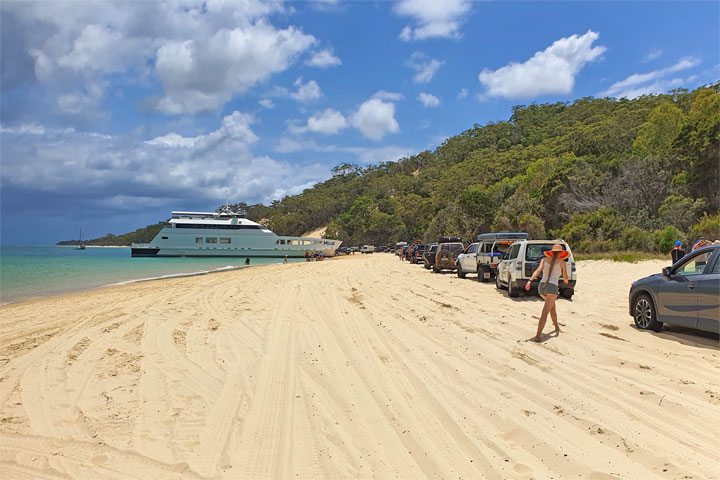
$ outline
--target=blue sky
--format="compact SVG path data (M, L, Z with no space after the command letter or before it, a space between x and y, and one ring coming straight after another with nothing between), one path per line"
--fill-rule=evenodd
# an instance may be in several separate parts
M185 0L180 2L1 2L2 36L0 118L0 240L3 244L50 244L75 237L82 226L85 237L119 234L168 218L170 210L214 210L228 195L231 202L265 203L293 194L329 177L333 166L348 161L368 165L437 147L444 139L479 124L508 119L513 105L574 100L586 96L634 97L720 81L719 2L471 2L464 0L348 2L206 1Z

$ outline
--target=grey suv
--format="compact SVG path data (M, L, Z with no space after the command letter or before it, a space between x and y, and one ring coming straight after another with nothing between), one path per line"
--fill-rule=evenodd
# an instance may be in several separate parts
M629 312L639 329L656 331L660 331L664 323L673 324L710 332L720 333L720 245L712 245L689 253L670 267L663 268L662 273L640 279L632 284L629 294Z

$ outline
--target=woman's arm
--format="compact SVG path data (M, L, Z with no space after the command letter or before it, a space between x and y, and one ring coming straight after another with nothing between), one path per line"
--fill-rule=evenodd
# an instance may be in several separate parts
M563 280L566 285L569 285L568 275L567 272L566 263L564 260L561 264L561 268L563 277Z

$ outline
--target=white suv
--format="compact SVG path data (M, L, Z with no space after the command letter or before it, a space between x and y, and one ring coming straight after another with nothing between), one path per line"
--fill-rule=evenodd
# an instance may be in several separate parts
M568 299L572 298L576 282L576 266L572 252L566 242L562 240L527 240L513 243L508 251L508 258L498 264L498 272L496 276L496 285L498 289L507 288L509 297L516 297L525 292L524 286L537 268L544 257L544 251L551 249L554 244L559 244L571 254L566 261L569 285L565 285L561 277L559 284L560 295ZM531 285L531 291L537 291L537 287L542 277L533 281Z

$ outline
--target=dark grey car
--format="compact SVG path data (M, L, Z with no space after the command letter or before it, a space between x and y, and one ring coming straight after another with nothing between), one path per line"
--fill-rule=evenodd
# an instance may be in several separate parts
M629 295L629 310L638 328L647 330L660 331L664 322L710 332L720 333L720 245L712 245L689 253L672 266L664 268L662 273L643 278L633 283Z

